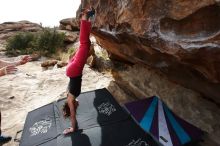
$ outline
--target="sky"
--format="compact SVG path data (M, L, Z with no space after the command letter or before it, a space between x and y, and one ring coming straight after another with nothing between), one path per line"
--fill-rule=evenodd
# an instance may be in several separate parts
M23 20L27 20L38 24L42 23L42 25L46 27L50 27L59 26L59 21L63 19L68 18L75 17L75 14L80 4L81 0L1 0L0 11L0 23L7 22L15 22Z

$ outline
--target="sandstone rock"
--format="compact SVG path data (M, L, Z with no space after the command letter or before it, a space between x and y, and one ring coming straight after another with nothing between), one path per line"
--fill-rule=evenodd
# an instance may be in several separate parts
M96 58L97 58L95 53L94 46L95 45L91 44L89 53L88 58L86 64L90 66L90 67L94 67L96 64ZM79 48L79 44L80 45L78 41L77 43L75 43L72 47L72 48L69 49L75 48ZM75 49L73 53L69 55L69 59L71 59L76 53L77 49Z
M96 57L94 56L89 56L87 60L86 64L90 66L90 67L94 67L96 63Z
M31 55L32 61L36 61L40 59L41 55L39 54L33 54Z
M59 30L65 30L66 29L65 26L66 25L60 24L59 26Z
M94 46L95 45L91 44L89 54L89 56L87 60L86 64L90 66L90 67L94 67L96 63L96 54L95 53Z
M69 63L62 61L58 61L57 63L57 67L60 68L61 68L67 65Z
M155 95L159 97L178 115L194 125L200 128L209 134L209 138L216 143L220 143L219 139L220 133L219 134L220 128L220 124L218 120L220 117L220 110L218 106L214 102L210 102L208 99L189 89L187 89L179 85L169 81L166 76L156 70L147 67L142 65L136 65L132 67L125 67L123 70L115 69L113 73L115 80L110 86L109 90L113 92L110 92L115 96L117 100L123 103L137 99L140 99L153 96Z
M65 40L64 41L68 43L74 43L76 40L77 42L77 40L79 36L79 32L74 32L66 30L58 30L58 32L66 34L65 35Z
M66 25L65 29L71 31L72 29L71 25Z
M97 43L94 37L92 37L94 36L90 37L91 44L93 49L90 50L90 54L92 54L92 55L91 59L93 60L93 64L92 67L96 69L100 72L110 72L112 70L113 64L109 57L109 55L107 51L97 44ZM87 63L88 61L91 58L88 58Z
M41 63L41 67L45 67L45 68L56 65L58 61L56 60L47 60Z
M67 18L65 19L64 19L60 21L60 26L58 27L62 30L78 31L79 31L79 20L74 18Z
M1 24L0 25L0 32L3 33L15 31L31 31L33 32L41 30L43 28L38 24L27 21L20 21L18 22L5 22Z
M19 32L36 32L42 30L42 26L36 23L34 23L27 21L20 21L18 22L5 22L1 24L0 25L0 36L1 44L5 43L6 40L10 37L18 33Z
M115 81L112 86L111 90L113 95L117 96L118 101L123 102L130 99L124 99L125 94L131 99L139 98L143 98L156 95L163 99L174 112L193 124L207 132L209 137L200 145L219 145L220 127L218 120L220 113L219 109L220 99L220 6L219 0L187 0L181 1L171 0L167 1L157 0L122 0L118 1L110 0L82 0L81 7L85 8L91 5L96 9L96 14L92 32L96 39L98 44L108 51L112 58L125 62L129 62L132 64L141 64L125 71L118 69L114 73ZM79 8L77 15L81 12ZM215 141L210 143L207 141ZM179 86L182 85L187 88Z
M220 29L220 7L218 1L210 0L194 0L193 2L190 0L179 1L173 0L168 1L156 0L141 0L137 1L131 0L123 0L119 1L109 0L102 1L94 0L91 1L83 0L82 3L84 7L91 5L97 10L93 32L98 42L103 48L107 49L109 53L113 54L114 58L135 64L139 63L156 68L164 73L172 81L199 92L219 104L220 102Z
M136 97L134 95L133 97L131 93L129 94L126 89L123 89L122 86L117 84L116 82L112 81L107 88L112 94L119 104L123 105L124 104L128 102L134 101Z

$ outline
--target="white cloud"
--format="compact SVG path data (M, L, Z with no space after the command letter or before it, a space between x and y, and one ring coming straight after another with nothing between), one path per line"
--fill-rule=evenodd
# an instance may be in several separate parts
M63 19L68 18L75 17L76 10L77 10L81 1L82 0L1 0L0 11L1 16L0 17L0 23L11 21L15 21L26 20L37 23L42 23L44 27L45 26L51 26L49 27L57 26L59 25L59 21Z

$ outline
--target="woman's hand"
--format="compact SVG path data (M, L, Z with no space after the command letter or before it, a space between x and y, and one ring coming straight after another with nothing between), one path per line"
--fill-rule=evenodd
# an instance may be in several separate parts
M17 65L21 65L25 64L33 59L32 58L32 57L28 55L23 56L20 60L20 62L19 60Z
M66 135L70 133L74 132L74 129L71 127L68 128L63 131L64 136L65 135Z
M1 76L8 74L14 74L17 70L16 66L14 65L8 65L10 66L6 66L0 69Z

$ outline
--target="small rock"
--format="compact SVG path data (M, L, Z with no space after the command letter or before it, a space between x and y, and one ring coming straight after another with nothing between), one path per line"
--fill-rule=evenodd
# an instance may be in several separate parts
M93 57L92 55L88 57L86 64L87 64L91 67L94 67L96 63L96 56L94 55Z
M48 67L56 65L58 61L56 60L48 60L44 61L42 64L41 62L41 67Z
M61 68L67 65L69 63L62 61L58 61L57 66L59 68Z
M16 96L11 96L7 99L14 99L15 97Z
M32 61L38 61L40 59L41 55L37 54L32 54L31 57L32 57Z

